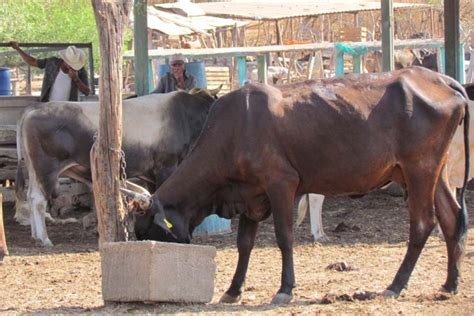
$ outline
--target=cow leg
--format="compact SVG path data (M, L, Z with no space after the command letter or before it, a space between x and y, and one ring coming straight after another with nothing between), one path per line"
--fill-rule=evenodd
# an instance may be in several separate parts
M434 183L427 182L423 183L412 179L412 183L408 182L408 207L410 219L410 227L408 248L404 259L391 285L384 291L383 295L387 297L398 297L402 289L406 287L410 276L413 270L421 252L428 238L436 223L433 197ZM432 174L418 174L418 179L434 178Z
M325 233L323 229L322 218L322 208L325 196L318 194L309 194L309 200L310 218L311 232L315 241L324 242L329 241L329 239Z
M31 216L29 203L27 200L23 200L22 198L17 196L16 198L14 219L21 225L26 226L26 225L30 225L30 216Z
M447 279L443 287L444 290L449 292L456 293L459 282L461 260L463 256L465 248L465 236L457 237L458 229L459 211L460 207L455 198L455 196L450 189L445 178L443 176L438 183L436 190L435 200L436 212L437 217L446 241L448 257L448 272Z
M34 179L34 176L30 175L30 181L28 191L28 200L30 203L31 212L30 215L30 221L32 234L32 238L36 240L40 240L43 246L48 247L54 246L53 245L47 234L45 219L45 215L47 207L47 201Z
M294 193L295 193L297 184L294 184L284 183L275 184L268 189L267 193L269 197L274 221L276 240L282 256L282 265L281 286L277 293L272 300L272 304L285 304L290 302L292 298L292 291L295 286L295 279L293 257L293 244L294 240L293 223L293 214L291 210L293 209ZM278 179L288 179L291 175L286 174Z
M439 223L438 223L435 228L435 233L441 240L445 241L445 236L444 238L443 232ZM456 201L456 194L457 196L456 188L451 188L450 191L455 201ZM436 205L436 197L438 196L435 196L435 204L437 211L438 209L438 207ZM439 221L439 218L438 219Z
M255 238L259 223L248 219L243 213L240 217L239 224L237 242L238 252L239 254L237 267L230 287L220 299L220 303L234 303L240 301L243 286L245 279L251 252L254 246Z

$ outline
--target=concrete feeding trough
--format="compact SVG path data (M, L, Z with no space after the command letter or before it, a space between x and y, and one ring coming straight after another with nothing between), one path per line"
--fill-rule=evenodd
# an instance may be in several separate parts
M135 242L115 242L102 244L100 249L102 273L102 294L104 301L130 302L135 301L176 302L199 303L206 303L212 300L214 289L214 282L216 267L215 263L216 247L147 241L137 241Z

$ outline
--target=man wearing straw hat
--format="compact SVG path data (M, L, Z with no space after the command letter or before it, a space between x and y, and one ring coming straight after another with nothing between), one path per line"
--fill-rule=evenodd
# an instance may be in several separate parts
M37 59L24 52L19 46L17 42L13 41L9 45L17 51L25 62L31 66L37 67L44 70L43 82L40 99L41 102L56 101L79 101L79 97L78 90L85 95L89 95L90 91L87 73L84 67L85 61L85 53L74 46L69 46L65 49L59 52L59 57L52 57L41 59Z
M170 57L169 62L170 71L166 75L161 78L159 83L155 90L152 91L152 93L166 93L178 90L179 89L188 91L196 87L196 81L195 77L187 73L185 69L185 57L181 54L175 54Z

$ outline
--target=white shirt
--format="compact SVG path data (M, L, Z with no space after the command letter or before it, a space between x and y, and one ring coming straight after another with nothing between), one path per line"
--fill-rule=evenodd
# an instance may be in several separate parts
M68 101L69 99L71 87L71 79L67 73L65 73L60 69L52 87L50 92L49 99L51 101Z

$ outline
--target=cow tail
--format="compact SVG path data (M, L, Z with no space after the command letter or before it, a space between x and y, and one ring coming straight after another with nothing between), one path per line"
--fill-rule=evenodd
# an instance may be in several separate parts
M17 133L16 137L17 155L17 168L15 182L15 192L17 200L26 201L25 178L23 173L22 162L23 159L22 154L23 143L22 134L22 129L24 118L26 113L22 115L22 116L17 123Z
M304 194L299 200L297 210L297 217L295 227L297 228L303 221L305 217L308 212L310 204L309 201L309 194Z
M465 174L462 188L460 197L461 201L461 208L459 212L459 217L457 231L457 240L459 241L465 237L468 230L468 217L465 196L470 173L470 121L469 102L467 101L465 106L464 127L464 135L465 157Z
M461 190L460 201L461 209L459 209L458 220L457 219L456 239L461 242L465 237L467 233L468 229L468 217L465 196L470 173L470 132L469 134L470 126L470 122L469 99L468 95L462 85L456 81L452 80L449 84L452 88L459 92L465 99L465 112L463 122L464 127L463 131L464 135L465 166L465 174L463 182L463 186Z

